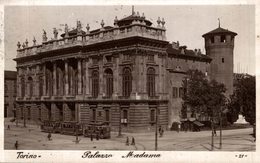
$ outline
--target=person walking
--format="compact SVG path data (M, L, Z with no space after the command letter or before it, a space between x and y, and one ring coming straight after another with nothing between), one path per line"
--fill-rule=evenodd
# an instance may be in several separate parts
M50 131L47 137L49 141L53 140L51 138L51 134Z
M18 141L16 141L14 145L16 150L18 149Z
M135 140L133 136L132 139L131 145L135 145Z
M129 146L129 137L127 137L126 141L126 145Z
M217 136L215 124L213 127L213 136Z

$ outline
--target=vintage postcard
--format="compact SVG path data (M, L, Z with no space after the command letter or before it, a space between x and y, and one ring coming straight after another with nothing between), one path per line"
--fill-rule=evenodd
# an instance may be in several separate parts
M202 1L186 3L155 1L139 3L136 1L124 3L120 1L84 2L60 1L48 2L28 1L4 2L1 7L1 66L2 113L0 162L7 162L203 162L257 162L259 158L257 150L257 87L256 81L258 61L259 27L257 18L259 7L256 1L245 1L229 3L209 3Z

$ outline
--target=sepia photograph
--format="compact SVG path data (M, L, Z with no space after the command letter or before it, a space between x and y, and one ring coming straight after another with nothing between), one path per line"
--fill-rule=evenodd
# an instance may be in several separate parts
M156 158L162 156L156 151L181 152L191 151L218 152L256 152L256 94L255 15L256 5L132 5L128 5L69 5L59 6L16 5L4 6L4 62L3 151L15 151L14 159L29 159L42 156L25 152L41 150L50 151L83 151L79 157L86 158L110 158L109 151L126 151L121 158ZM245 153L235 153L234 158L250 157Z

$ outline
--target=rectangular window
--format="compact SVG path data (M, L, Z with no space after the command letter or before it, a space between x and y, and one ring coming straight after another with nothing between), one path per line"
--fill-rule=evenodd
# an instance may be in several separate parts
M17 93L17 85L15 81L14 83L14 93L15 97Z
M154 59L154 55L148 55L148 61L152 61L153 63Z
M92 58L92 64L98 64L98 58Z
M221 35L221 42L225 43L226 42L226 38L225 35Z
M210 36L211 43L214 43L214 36L212 36L211 38Z
M106 56L106 59L107 63L113 62L112 61L112 56Z
M224 58L222 58L222 63L224 63Z
M123 125L126 126L127 126L128 120L128 110L124 109L123 108L122 113L123 113L121 119L121 123L125 124Z
M31 108L29 106L27 109L28 113L27 114L27 119L30 120L31 118Z
M96 109L92 109L92 121L94 121L95 123L96 119Z
M173 87L173 98L177 98L178 96L178 88L177 87Z
M5 91L4 89L5 96L7 96L8 88L8 86L6 82L4 83L4 87Z
M129 60L131 59L130 54L124 54L123 56L123 60L126 60L124 61Z
M107 121L108 122L110 118L109 114L109 110L107 108L105 111L105 121Z
M150 112L150 122L153 123L156 121L155 113L155 109L151 109Z

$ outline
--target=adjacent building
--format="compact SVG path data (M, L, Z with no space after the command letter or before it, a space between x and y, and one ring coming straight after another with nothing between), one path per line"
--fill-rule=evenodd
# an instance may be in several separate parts
M16 104L15 99L16 101L16 94L17 90L16 85L17 75L16 71L4 71L4 118L9 117L15 117Z
M225 30L219 27L216 32L211 32L203 36L206 42L206 55L201 53L200 49L190 50L185 46L180 46L178 42L169 43L166 38L165 20L158 18L157 23L154 27L151 21L147 20L143 14L133 12L130 16L120 19L114 18L114 26L106 26L102 19L100 29L90 30L89 23L83 31L81 21L77 21L76 29L70 31L66 24L64 32L58 39L58 31L54 29L52 39L48 40L46 32L44 30L41 44L37 44L35 38L31 47L27 40L22 44L18 42L17 56L15 60L17 64L17 81L18 85L17 104L17 116L32 121L54 120L59 121L76 121L81 123L98 122L104 122L108 124L116 131L121 124L122 131L144 131L153 129L158 115L158 123L165 128L171 127L172 123L180 120L183 92L182 83L186 76L186 71L190 69L198 69L213 78L228 84L228 90L230 82L227 74L222 73L221 57L225 59L225 67L233 71L233 49L235 33ZM215 70L219 75L213 75ZM221 41L225 35L225 42ZM219 51L217 47L224 49ZM214 42L211 41L214 36Z

